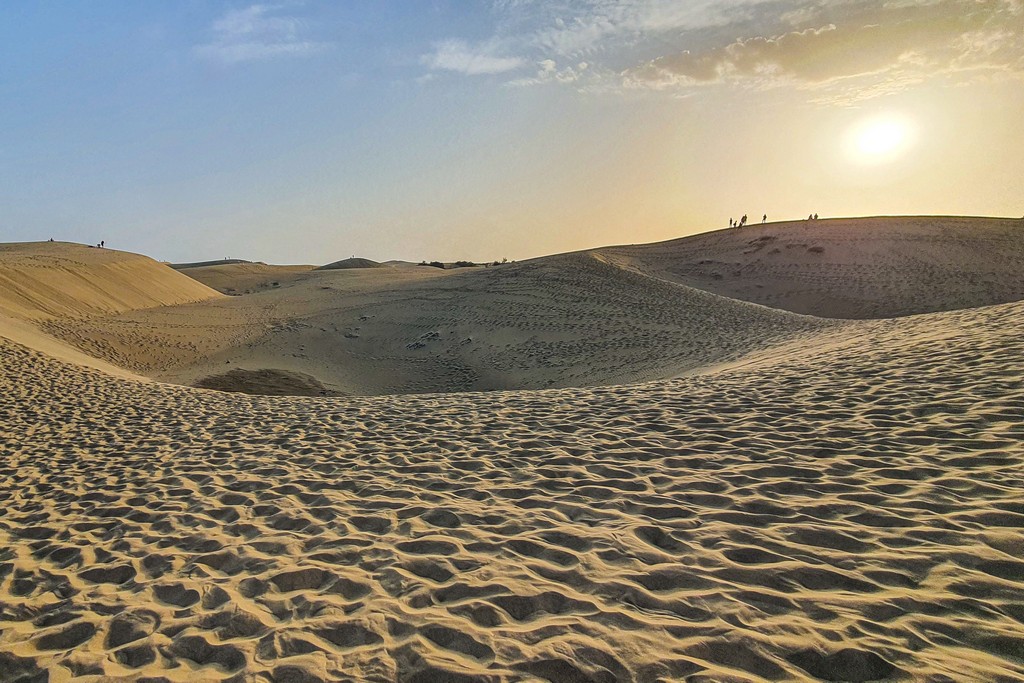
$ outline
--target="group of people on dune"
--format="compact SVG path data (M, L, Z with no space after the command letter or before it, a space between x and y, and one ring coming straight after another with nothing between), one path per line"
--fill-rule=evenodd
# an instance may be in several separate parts
M748 217L745 213L738 221L734 221L731 217L729 220L729 228L735 227L737 228L742 227L748 222ZM767 214L764 214L762 218L762 224L766 223L767 219Z
M729 228L739 228L745 226L748 220L748 216L745 213L738 221L731 218L729 220ZM808 220L817 220L819 217L817 213L813 213L808 215ZM767 223L767 214L763 214L762 219L762 224Z

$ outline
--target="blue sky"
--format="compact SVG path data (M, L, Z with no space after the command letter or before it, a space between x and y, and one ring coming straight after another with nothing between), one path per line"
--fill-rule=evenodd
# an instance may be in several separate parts
M881 213L1024 214L1024 146L1018 123L1024 113L1024 14L1020 0L906 2L753 0L500 2L49 3L0 5L0 241L58 238L107 244L169 260L239 257L278 262L327 262L355 254L380 259L520 258L601 244L651 241L724 226L729 216L767 212L772 218ZM849 131L879 115L907 121L906 151L883 159L856 158L841 143Z

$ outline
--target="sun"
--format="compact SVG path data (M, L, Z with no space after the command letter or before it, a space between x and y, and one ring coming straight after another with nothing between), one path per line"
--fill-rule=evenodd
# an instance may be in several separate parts
M914 126L909 119L895 115L884 115L860 121L849 129L845 144L847 155L854 161L866 164L874 164L894 161L901 157L914 142Z
M864 156L876 156L888 154L899 147L906 137L906 128L897 121L879 121L864 128L860 133L857 141L858 151Z

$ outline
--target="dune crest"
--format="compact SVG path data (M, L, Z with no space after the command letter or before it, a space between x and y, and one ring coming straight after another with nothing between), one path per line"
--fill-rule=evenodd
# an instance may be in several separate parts
M614 262L638 272L734 298L817 317L859 319L892 317L996 304L1024 299L1024 219L943 216L883 217L782 222L715 231L658 243L601 248L593 251Z
M302 265L272 265L243 261L208 262L207 263L175 265L175 269L184 274L223 294L237 296L256 292L276 287L299 278L304 274L314 270L314 266Z
M375 268L384 267L383 265L375 261L369 259L357 257L353 257L341 260L319 267L318 270L346 269L355 268Z
M61 242L38 242L34 243L0 244L0 313L17 319L38 321L61 317L81 318L87 316L109 315L138 309L198 302L218 298L219 294L198 282L150 258L136 254Z

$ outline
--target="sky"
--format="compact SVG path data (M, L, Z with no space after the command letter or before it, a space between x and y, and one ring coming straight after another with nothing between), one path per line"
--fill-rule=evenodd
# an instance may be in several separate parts
M719 228L747 213L752 220L890 214L1024 215L1024 0L534 0L375 2L44 1L0 4L0 241L61 240L96 243L178 262L230 257L278 263L325 263L354 255L380 260L516 259L610 244L651 242Z

